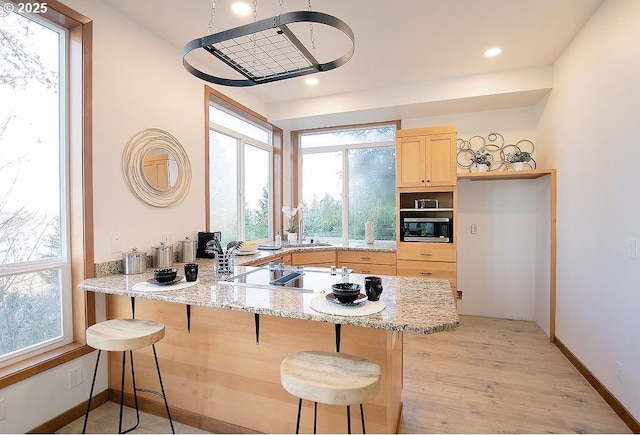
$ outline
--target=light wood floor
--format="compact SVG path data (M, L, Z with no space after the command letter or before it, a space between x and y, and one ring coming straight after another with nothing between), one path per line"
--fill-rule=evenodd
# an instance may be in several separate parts
M629 429L552 343L536 323L466 316L461 316L460 328L431 335L404 334L404 385L401 433L630 433ZM112 433L117 431L118 407L115 403L108 403L91 412L88 431L92 433ZM132 433L169 433L170 429L166 419L141 413L141 426ZM82 418L62 428L58 433L81 433ZM177 433L206 433L200 430L173 422Z
M630 433L629 429L573 366L549 340L545 333L533 322L516 321L466 316L461 316L459 329L423 336L404 334L404 380L402 433Z

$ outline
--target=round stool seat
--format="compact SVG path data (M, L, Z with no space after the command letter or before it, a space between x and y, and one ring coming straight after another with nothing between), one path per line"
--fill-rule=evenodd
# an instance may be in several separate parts
M127 351L150 346L161 340L165 334L165 326L160 323L148 320L130 319L114 319L98 323L88 328L86 332L86 339L87 345L99 350L110 351Z
M331 405L343 405L362 404L376 395L379 390L381 373L379 365L366 359L340 353L315 351L306 351L289 355L281 364L281 382L286 391L298 398Z

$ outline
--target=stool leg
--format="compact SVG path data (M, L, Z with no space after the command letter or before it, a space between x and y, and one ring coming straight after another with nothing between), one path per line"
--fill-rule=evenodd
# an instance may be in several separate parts
M313 433L315 434L317 433L316 429L317 417L317 402L314 402L314 420Z
M297 417L296 430L296 432L294 433L298 434L299 432L300 419L301 413L302 399L300 398L299 400Z
M363 404L360 404L360 408L362 427L362 433L365 434L366 434L365 425L364 413L363 408Z
M121 433L127 433L133 430L138 427L140 420L139 411L139 407L138 403L137 394L138 389L137 389L135 381L135 375L133 359L133 352L129 350L130 358L130 362L132 381L134 396L134 400L136 412L136 420L137 418L136 424L132 427Z
M351 430L350 415L350 407L351 406L347 405L347 433L350 434L351 434Z
M156 352L155 344L153 344L152 347L154 355L155 362L157 370L159 382L160 384L162 395L164 401L167 414L170 424L173 435L175 432L171 417L168 403L166 397L161 376L159 365Z
M121 434L122 432L122 423L123 409L124 389L125 371L126 355L126 351L123 351L122 369L121 376L121 392L120 397L119 420L119 426L118 433Z
M101 350L98 350L94 372L92 382L91 388L86 411L85 416L82 432L83 434L86 433L86 429L91 403L97 372L100 358L101 354Z

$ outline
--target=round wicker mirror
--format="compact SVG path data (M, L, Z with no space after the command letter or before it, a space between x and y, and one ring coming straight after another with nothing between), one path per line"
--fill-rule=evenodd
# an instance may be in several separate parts
M169 207L177 204L183 200L189 190L191 179L191 170L189 160L184 149L176 138L166 131L155 128L149 128L136 133L128 142L123 152L122 159L122 167L124 179L132 192L145 203L155 207ZM161 162L150 168L148 155L167 154L163 168ZM166 178L170 181L165 185L159 184L156 180Z

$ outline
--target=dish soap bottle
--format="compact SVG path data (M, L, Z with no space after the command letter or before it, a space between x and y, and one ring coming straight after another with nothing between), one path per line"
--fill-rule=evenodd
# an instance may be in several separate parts
M275 237L275 247L277 248L281 248L281 243L282 241L281 236L279 231L278 231Z

